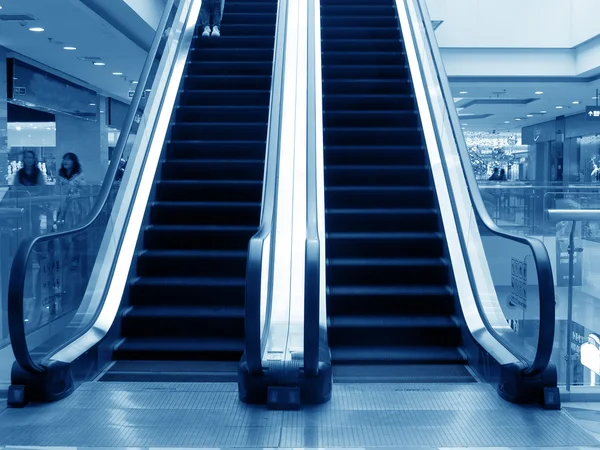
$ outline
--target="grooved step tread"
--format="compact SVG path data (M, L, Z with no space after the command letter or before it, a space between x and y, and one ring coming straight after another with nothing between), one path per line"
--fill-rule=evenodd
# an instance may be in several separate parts
M171 306L136 306L126 312L125 316L129 317L148 318L164 317L165 319L170 318L181 318L185 319L204 318L242 318L246 315L243 307L217 307L185 306Z
M193 352L196 351L239 351L244 349L244 339L228 338L133 338L127 338L116 346L115 350L156 351L170 352L183 351Z
M422 363L435 363L433 364L447 363L466 362L464 356L458 349L450 347L424 347L420 346L416 347L401 346L366 346L362 347L350 346L337 346L332 349L332 360L338 364L348 361L350 363L358 361L364 362L388 364L391 362L404 363L409 363L418 361Z
M373 316L367 315L363 316L337 315L329 318L329 326L333 328L370 328L374 327L385 328L419 328L426 327L428 328L457 327L457 323L452 317L444 316Z
M348 232L350 233L342 232L331 232L326 234L326 239L358 239L356 240L364 239L375 240L373 239L384 240L403 240L426 239L440 239L444 236L440 233L436 233L430 232L431 233L408 232L389 232L371 233L365 232L359 233Z
M448 261L443 258L420 258L416 257L414 258L363 258L344 258L328 259L327 261L328 265L333 266L395 266L399 267L430 266L436 266L447 265Z
M203 208L209 206L213 207L217 206L222 207L228 207L232 208L237 207L259 207L262 205L258 202L206 202L172 201L156 201L152 203L152 206L157 205L161 205L186 208L194 207L199 208Z
M348 296L352 295L369 296L408 296L431 295L446 295L451 294L455 291L446 286L407 286L329 286L327 296Z
M142 250L139 256L166 257L195 258L244 258L248 255L246 251L230 250Z
M203 231L254 231L258 228L251 226L219 225L150 225L145 228L147 230L153 230L166 232L167 231L175 233L179 233Z
M196 286L218 287L221 286L245 286L245 278L214 278L192 277L138 277L133 282L134 284L146 286Z

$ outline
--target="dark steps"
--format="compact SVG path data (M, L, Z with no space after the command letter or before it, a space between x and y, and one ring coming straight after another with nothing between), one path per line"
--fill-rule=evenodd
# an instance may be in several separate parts
M447 250L410 75L393 0L375 0L367 5L357 0L321 0L321 16L326 229L328 333L336 382L473 382L473 378L464 366L466 359L460 350L461 330L457 319L451 271L446 254Z
M156 180L155 198L150 205L150 219L143 231L142 248L137 257L137 278L130 283L129 306L123 313L121 327L123 339L114 349L114 358L121 361L104 375L105 380L143 381L235 381L235 366L244 351L244 296L248 242L259 227L270 99L277 0L228 0L225 5L221 38L204 39L199 25L189 54L178 103L173 115L163 164ZM211 361L228 362L231 367L222 374L213 374ZM191 367L191 361L204 365ZM187 362L176 366L175 361Z

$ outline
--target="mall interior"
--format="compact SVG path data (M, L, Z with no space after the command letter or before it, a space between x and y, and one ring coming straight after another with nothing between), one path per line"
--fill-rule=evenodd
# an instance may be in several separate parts
M0 0L0 449L67 448L515 448L600 448L600 173L600 3L594 0L305 0Z

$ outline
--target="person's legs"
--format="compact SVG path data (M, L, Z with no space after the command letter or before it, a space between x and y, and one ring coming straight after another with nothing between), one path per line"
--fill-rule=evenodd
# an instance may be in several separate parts
M210 0L206 0L202 2L200 13L200 17L201 25L203 32L201 36L206 37L210 36L210 20L211 4Z
M220 29L224 4L224 0L210 0L212 5L211 10L211 16L213 28L212 35L216 37L220 36Z

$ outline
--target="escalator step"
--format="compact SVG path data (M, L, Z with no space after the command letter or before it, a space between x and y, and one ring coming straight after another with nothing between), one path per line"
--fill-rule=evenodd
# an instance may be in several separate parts
M225 275L237 277L243 277L246 269L246 251L226 250L219 251L215 250L144 250L138 257L138 276L158 277L163 276L186 277L194 277L200 274L206 277L217 277Z
M257 227L247 226L227 226L169 225L165 226L151 225L144 230L144 244L146 249L153 250L164 250L168 249L181 250L233 250L246 251L249 240L257 232ZM185 235L185 239L180 238Z
M444 256L444 245L443 236L439 233L327 233L326 254L329 259L346 258L359 254L366 258L387 257L400 257L409 258L417 254L422 257L432 258Z
M449 347L415 346L417 347L397 346L344 346L340 345L332 348L332 362L335 364L377 364L381 365L394 364L466 364L466 359L463 353L456 348Z
M245 277L233 278L168 277L145 277L135 279L130 286L130 306L160 306L166 303L173 306L186 306L190 307L198 305L198 299L201 298L203 306L225 307L244 306L245 284Z
M476 382L475 378L462 363L454 364L390 364L385 366L374 364L350 365L338 365L333 367L333 381L339 383L396 383L400 384L417 383L467 383ZM417 391L427 389L403 388Z
M210 361L239 361L244 351L244 338L162 338L158 339L138 338L126 338L115 347L114 358L118 360L147 360L170 361L176 360L191 361L205 360Z
M411 208L433 208L435 200L433 190L429 187L414 186L406 187L372 186L351 186L349 187L331 187L327 188L325 195L328 206L332 208L356 208L375 209L385 207L400 208L404 207Z
M133 307L122 315L122 337L147 338L243 338L244 334L244 315L245 311L243 306L231 307L189 307L168 305L170 306L138 307Z
M350 285L348 286L328 287L328 311L330 315L335 316L342 314L359 315L365 313L365 305L369 305L368 314L382 315L387 314L408 316L412 315L425 316L434 314L453 315L455 311L455 304L454 291L446 286L417 285L413 286L361 286Z
M153 202L151 209L151 220L153 224L160 225L217 225L221 224L253 226L259 223L261 207L260 202L255 203L247 202Z
M214 141L202 140L190 140L182 141L170 140L167 144L167 158L169 161L180 160L189 160L200 156L203 160L214 159L229 159L236 160L247 159L260 160L264 159L266 144L264 140L254 141L246 141L218 140Z

